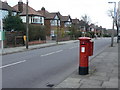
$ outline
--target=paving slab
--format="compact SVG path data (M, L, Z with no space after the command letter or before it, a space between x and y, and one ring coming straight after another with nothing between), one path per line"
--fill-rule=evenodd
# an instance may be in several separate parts
M89 85L81 85L80 88L93 88L97 89L95 88L101 88L101 86ZM86 90L87 89L85 89L85 90Z
M89 85L96 86L101 86L103 82L99 80L95 80L87 79L82 79L80 82L80 84L84 85L88 85L91 86Z
M103 82L102 87L105 88L118 88L118 82L108 81L107 82Z

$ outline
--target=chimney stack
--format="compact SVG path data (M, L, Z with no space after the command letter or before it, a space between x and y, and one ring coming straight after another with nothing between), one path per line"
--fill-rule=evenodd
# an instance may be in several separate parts
M7 1L8 0L5 0L4 3L8 4Z
M45 8L43 7L42 6L41 10L44 16L45 16Z
M22 14L23 10L23 4L22 0L19 0L18 5L18 9Z

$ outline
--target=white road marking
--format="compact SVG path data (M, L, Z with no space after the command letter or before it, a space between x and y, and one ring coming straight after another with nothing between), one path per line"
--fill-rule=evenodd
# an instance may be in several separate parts
M56 52L52 52L47 54L41 55L41 57L50 55L55 53Z
M64 51L62 50L60 50L58 51L54 52L57 53Z
M70 49L78 48L78 46L73 47L69 48Z
M25 62L26 62L26 60L22 60L24 61L21 61L10 64L5 65L0 67L0 69L4 68L15 65Z
M53 52L46 54L40 56L42 57L47 56L53 54L58 53L63 51L64 50L61 50Z

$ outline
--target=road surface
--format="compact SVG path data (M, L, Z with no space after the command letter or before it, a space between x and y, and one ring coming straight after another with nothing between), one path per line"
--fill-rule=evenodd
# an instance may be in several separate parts
M70 43L62 45L55 46L38 49L32 50L30 51L17 53L6 55L3 56L3 60L2 67L1 66L0 68L2 68L2 74L3 84L3 88L45 88L50 84L56 85L58 84L77 69L78 69L79 57L79 42L75 42L77 43ZM103 38L101 39L99 39L95 40L94 51L94 55L96 55L103 50L104 50L104 48L110 45L111 38Z

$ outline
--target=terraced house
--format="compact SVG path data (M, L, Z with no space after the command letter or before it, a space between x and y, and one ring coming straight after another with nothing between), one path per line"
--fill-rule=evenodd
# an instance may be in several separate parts
M65 32L69 32L69 26L70 28L72 24L72 20L70 16L71 15L65 16L61 16L63 15L60 16L61 22L61 29L65 30L63 31Z
M32 7L28 6L28 14L29 20L29 24L33 24L44 25L44 16L43 16L34 9ZM23 23L26 23L26 4L21 1L23 0L20 0L17 5L13 6L14 9L20 12L19 14L21 19L22 19Z
M74 19L72 19L72 25L77 29L75 30L80 31L80 27L81 29L80 24L80 20L76 18Z
M7 15L8 17L9 12L11 12L14 17L18 12L18 11L13 8L9 5L8 5L7 1L4 2L0 1L2 4L2 6L0 8L0 15L1 13L0 18L4 19Z

